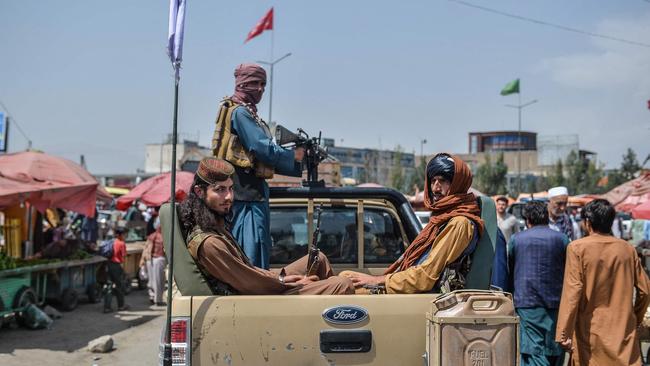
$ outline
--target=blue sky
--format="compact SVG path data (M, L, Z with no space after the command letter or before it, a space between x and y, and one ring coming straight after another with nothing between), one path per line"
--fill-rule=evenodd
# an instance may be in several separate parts
M507 82L521 77L523 102L536 98L540 102L523 110L523 129L545 134L579 133L581 148L594 151L608 167L618 166L627 146L634 149L642 160L650 151L650 114L645 105L650 96L650 48L638 47L554 29L477 10L448 0L395 2L383 1L244 1L188 0L180 100L179 132L208 146L219 100L233 91L233 70L239 63L270 59L271 35L268 31L244 45L246 34L272 5L275 9L275 57L292 51L292 55L275 67L273 119L291 129L300 128L336 139L337 145L391 149L399 145L409 152L419 152L421 138L426 138L425 152L468 152L468 132L517 128L516 111L503 105L517 103L517 96L502 97L498 93ZM131 173L144 166L145 144L160 142L171 129L173 94L173 72L166 56L168 1L107 2L74 0L64 1L0 1L0 54L0 98L36 148L77 161L84 154L91 173ZM650 43L650 2L641 0L607 1L602 0L554 1L470 0L474 4L620 38ZM10 136L9 151L26 149L26 140L14 127ZM259 106L263 118L268 115L268 95Z

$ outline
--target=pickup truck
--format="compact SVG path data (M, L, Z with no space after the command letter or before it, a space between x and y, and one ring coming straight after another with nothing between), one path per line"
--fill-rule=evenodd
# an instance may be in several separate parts
M427 313L432 312L432 302L439 293L400 295L254 296L243 295L225 296L213 295L198 272L175 220L174 235L174 277L177 290L171 304L171 340L173 365L416 365L427 364ZM288 263L307 253L307 243L315 227L314 211L317 206L323 207L318 246L329 258L336 270L352 269L378 275L399 257L421 229L421 225L404 196L396 191L384 188L306 188L272 188L271 196L272 267ZM481 196L478 200L482 208L482 217L486 222L486 235L482 236L472 259L472 267L467 280L467 288L488 289L496 236L496 215L493 200ZM160 213L166 252L170 254L171 228L170 205L162 206Z

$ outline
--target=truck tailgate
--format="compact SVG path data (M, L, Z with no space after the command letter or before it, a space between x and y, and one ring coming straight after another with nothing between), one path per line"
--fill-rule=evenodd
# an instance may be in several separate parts
M222 296L192 297L191 307L192 365L399 365L423 365L422 357L426 348L426 313L431 308L430 303L437 294L413 295L290 296ZM362 332L366 338L370 333L371 339L369 350L365 352L321 352L321 338L346 339ZM352 324L336 324L325 320L322 314L327 309L346 305L355 306L368 312L365 320ZM327 334L321 337L322 330Z

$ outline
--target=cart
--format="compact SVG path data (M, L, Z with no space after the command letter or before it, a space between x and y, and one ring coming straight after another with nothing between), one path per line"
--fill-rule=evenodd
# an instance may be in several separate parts
M73 260L63 260L0 271L0 322L13 317L23 311L30 304L42 305L46 300L53 300L60 303L62 310L70 311L77 307L79 294L84 294L90 302L94 303L101 300L101 289L96 280L96 272L99 265L107 259L99 256L93 256L87 259Z

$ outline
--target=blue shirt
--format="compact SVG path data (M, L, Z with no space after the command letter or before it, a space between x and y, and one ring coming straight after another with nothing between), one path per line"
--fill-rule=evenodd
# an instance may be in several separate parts
M232 118L232 128L238 137L244 149L253 153L256 159L267 165L273 167L275 172L279 174L298 177L302 175L302 166L300 162L296 162L294 158L294 151L282 147L278 145L273 141L272 137L268 137L248 110L247 108L240 106L233 111ZM254 171L249 169L245 170L235 166L236 173L235 178L235 200L242 201L267 201L269 196L268 187L266 181L262 178L256 177Z
M513 235L508 245L508 258L514 282L513 290L514 294L514 304L516 308L544 307L550 309L558 308L561 296L566 256L566 248L569 242L567 236L551 229L544 224Z

